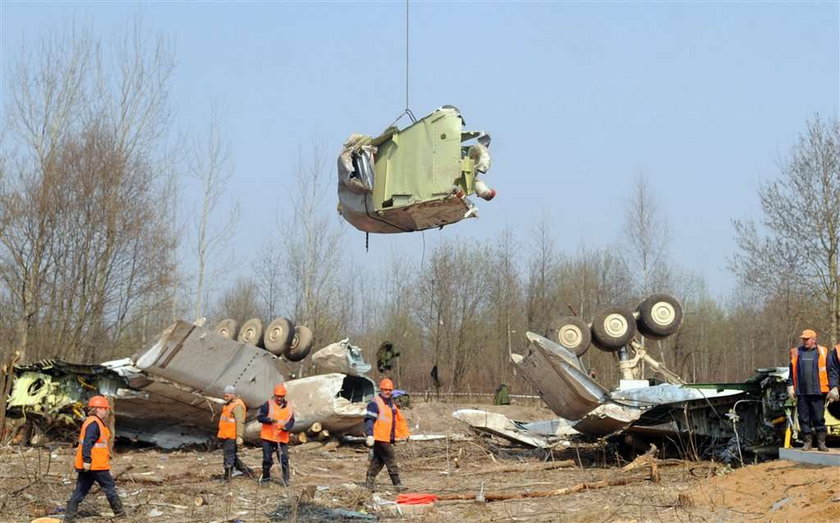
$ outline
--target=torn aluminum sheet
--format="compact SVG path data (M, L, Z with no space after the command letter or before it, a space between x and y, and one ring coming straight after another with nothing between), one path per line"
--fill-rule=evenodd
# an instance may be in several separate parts
M183 321L178 321L165 331L156 343L133 357L136 367L145 373L188 387L202 395L218 398L223 397L225 387L231 385L236 387L237 393L249 407L259 406L272 396L272 387L284 381L284 373L288 374L290 367L281 359L268 351L223 337L208 329Z
M40 417L46 430L52 427L76 428L84 417L84 406L91 395L102 394L114 397L117 436L150 443L166 448L215 441L224 386L234 385L248 407L246 419L246 434L253 443L259 441L259 423L255 420L259 407L271 397L273 387L283 381L289 369L287 364L267 351L222 337L212 331L180 320L164 331L155 343L131 357L96 365L77 365L54 361L16 367L16 376L7 412L13 417ZM316 421L333 433L361 433L366 405L375 393L374 383L369 378L331 373L286 382L289 399L296 407L296 432L306 430Z
M338 342L329 345L317 351L311 356L312 361L319 373L341 373L356 376L360 376L365 374L371 369L371 365L365 362L362 349L351 344L347 338Z
M556 432L552 434L545 434L546 425L536 425L532 423L530 428L520 422L513 421L502 414L473 409L460 409L452 413L453 417L464 422L477 431L491 434L519 444L543 449L552 447L559 441L579 432L571 428L570 424L564 420L555 420L554 425ZM543 430L543 435L538 434L536 430ZM538 422L549 424L553 422Z
M297 432L308 429L314 422L319 422L324 429L336 434L363 434L363 425L367 404L375 396L375 386L373 381L363 376L350 376L338 373L332 373L286 381L287 397L293 404L295 412L295 426L293 430ZM252 423L246 429L259 431L259 426Z
M282 375L289 367L280 358L259 348L225 338L207 329L179 321L164 332L159 341L134 357L137 368L144 373L187 388L205 397L221 398L225 386L233 385L248 407L246 422L246 439L258 442L260 425L256 418L259 407L272 396L272 389L276 384L286 382L287 397L295 407L295 432L305 431L316 421L325 429L335 433L356 432L361 430L366 404L374 396L374 383L368 378L337 373L326 374L286 381ZM200 368L195 364L197 360L201 362Z
M338 209L343 218L359 230L370 233L396 233L417 231L451 224L477 215L477 210L467 196L473 194L490 201L497 193L487 185L483 178L491 163L489 152L490 137L485 131L464 131L464 121L459 110L452 106L444 106L403 129L389 127L377 138L354 133L345 142L338 160Z
M680 446L698 449L702 455L709 457L732 441L746 452L778 444L782 428L777 421L785 416L784 368L759 369L754 376L742 383L710 384L650 384L648 380L624 380L622 389L609 391L589 376L579 359L567 349L546 338L530 332L526 334L530 344L525 354L511 356L523 375L539 392L545 402L557 415L569 420L574 428L583 434L600 437L621 433L628 435L632 440L640 438L644 440L667 438L677 441L687 438Z

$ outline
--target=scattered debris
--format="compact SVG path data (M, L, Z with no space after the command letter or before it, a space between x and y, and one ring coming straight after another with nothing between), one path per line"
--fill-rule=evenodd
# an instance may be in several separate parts
M522 445L545 449L549 448L571 435L579 433L565 420L557 420L542 422L546 425L531 425L510 420L502 414L474 409L461 409L452 413L453 417L464 422L477 431L491 434ZM555 433L547 434L543 431L541 436L538 431L554 424Z
M323 507L312 503L303 502L297 505L293 505L282 503L274 510L267 514L272 521L296 521L304 523L309 522L340 521L338 522L353 521L376 521L376 516L357 511L343 509Z

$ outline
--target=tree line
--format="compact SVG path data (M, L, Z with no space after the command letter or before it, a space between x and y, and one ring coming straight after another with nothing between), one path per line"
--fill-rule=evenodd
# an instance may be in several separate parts
M668 225L644 176L637 177L625 212L623 242L605 247L564 252L557 247L549 215L537 219L529 232L502 230L493 245L463 238L441 242L420 262L395 256L390 267L374 272L342 252L345 239L330 196L336 180L320 144L302 149L298 163L288 167L297 183L289 210L279 212L271 239L250 260L238 255L236 264L251 263L248 276L218 286L228 239L237 230L236 209L226 191L232 168L219 110L213 108L207 129L184 141L173 130L169 87L176 64L170 43L145 31L138 22L117 42L103 42L82 31L51 36L20 54L7 80L0 162L0 348L5 359L17 349L26 361L50 358L92 363L125 356L144 347L174 319L208 317L210 324L230 316L238 320L286 316L313 329L316 348L349 336L371 360L381 342L391 340L401 354L394 372L401 386L413 390L434 389L433 366L442 391L489 391L504 382L520 393L530 390L512 366L509 354L526 350L525 332L547 333L556 317L575 314L589 321L598 309L610 305L634 306L652 292L672 293L684 304L684 324L675 336L648 344L651 353L688 381L739 381L759 367L783 365L800 328L817 328L825 344L837 343L840 314L840 123L836 117L811 117L779 167L778 176L757 188L762 210L760 220L733 220L737 249L727 262L739 284L726 298L710 295L702 278L676 266L670 258ZM581 358L605 386L618 383L615 355L592 348ZM189 206L185 188L200 196L196 209ZM306 361L296 366L299 375L313 372Z

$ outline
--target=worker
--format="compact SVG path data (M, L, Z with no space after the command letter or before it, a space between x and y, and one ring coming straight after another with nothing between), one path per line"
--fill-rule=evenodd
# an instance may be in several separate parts
M221 411L217 436L221 441L224 454L224 470L223 481L228 481L234 477L244 474L249 477L253 477L253 472L241 462L238 456L238 448L244 444L244 426L247 407L243 401L237 394L234 386L230 385L224 388L224 397L225 403Z
M804 442L803 451L809 451L813 448L815 435L818 450L827 452L826 441L827 431L824 414L826 395L829 391L828 364L828 348L817 344L817 333L810 329L805 329L801 334L801 346L790 348L790 357L789 374L787 382L787 391L790 398L796 400L797 412L799 423L800 435Z
M408 426L398 407L392 398L394 387L392 380L385 378L379 383L380 393L372 401L368 403L365 422L366 446L371 447L370 460L366 478L366 487L373 491L376 477L383 467L386 466L393 485L399 491L404 490L400 478L393 444L399 440L406 440L409 436Z
M90 398L88 404L89 414L81 427L76 450L74 467L78 473L75 488L67 504L64 521L68 522L75 521L80 503L88 493L95 482L99 484L100 488L104 492L113 512L115 517L124 517L125 513L121 500L116 490L115 482L110 473L110 451L109 444L110 432L104 422L110 411L110 404L105 397L97 395Z
M384 341L380 346L377 352L377 370L381 373L385 373L391 371L394 364L394 360L401 355L394 347L393 343L389 341Z
M840 344L838 344L829 356L829 367L828 371L829 375L829 392L827 396L827 403L831 403L836 401L840 401L840 391L838 390L840 387Z
M261 407L257 419L262 425L260 435L263 452L262 474L259 480L260 484L267 484L270 480L270 470L273 463L273 455L278 452L284 486L288 486L290 481L288 452L289 432L294 425L295 421L292 404L286 400L287 387L283 384L274 386L273 397L264 403Z
M494 405L510 405L510 398L509 389L506 384L500 384L497 388L494 395Z

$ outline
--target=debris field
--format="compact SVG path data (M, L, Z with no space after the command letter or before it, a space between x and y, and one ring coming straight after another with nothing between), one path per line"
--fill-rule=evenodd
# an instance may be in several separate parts
M112 470L128 511L127 521L350 521L400 519L419 521L654 521L789 520L828 521L840 519L840 481L835 468L801 465L786 461L773 461L734 469L719 463L661 459L646 454L629 464L603 444L571 444L548 452L511 446L505 442L470 433L467 427L450 416L458 408L483 408L523 421L551 418L551 412L543 407L497 406L416 401L414 407L405 411L414 434L446 434L446 439L401 443L397 449L402 478L410 493L432 493L442 498L432 505L394 505L397 493L390 489L385 471L377 477L377 490L371 494L363 485L369 450L357 443L311 442L291 447L292 487L274 483L261 487L253 480L241 476L226 484L220 482L222 450L195 449L170 451L117 445ZM39 447L0 447L0 520L26 521L53 514L59 516L72 490L76 475L72 468L72 446L66 443L49 443ZM79 510L83 521L109 521L111 515L106 499L94 488ZM259 470L262 450L250 445L239 455L247 465Z

